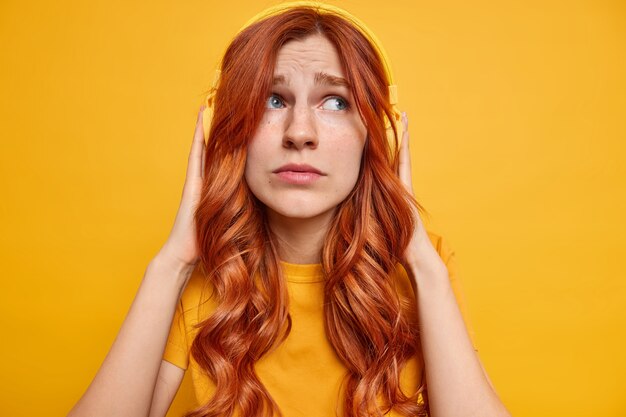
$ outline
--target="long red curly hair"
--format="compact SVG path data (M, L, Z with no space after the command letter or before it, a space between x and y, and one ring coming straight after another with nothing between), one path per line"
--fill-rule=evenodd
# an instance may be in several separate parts
M191 355L216 385L215 393L207 403L188 413L186 417L239 415L245 417L283 415L255 372L254 363L285 339L291 328L287 289L280 264L275 239L268 225L263 206L250 191L244 177L247 145L264 113L266 100L271 92L274 67L278 51L285 42L317 33L326 37L337 49L357 107L368 132L357 184L348 197L338 206L324 241L321 256L325 277L324 308L326 336L347 369L343 413L347 417L371 415L381 416L392 408L406 416L424 415L427 406L418 402L418 393L402 393L399 382L400 370L419 348L415 300L400 297L396 291L393 275L415 227L412 206L424 210L405 189L397 175L398 151L390 152L383 115L392 118L385 70L376 50L357 28L340 16L319 12L310 7L298 7L254 23L239 33L228 47L221 64L221 78L213 93L214 112L207 145L202 197L195 214L202 265L220 303L212 315L199 324L200 329L192 344ZM395 150L399 140L394 126Z

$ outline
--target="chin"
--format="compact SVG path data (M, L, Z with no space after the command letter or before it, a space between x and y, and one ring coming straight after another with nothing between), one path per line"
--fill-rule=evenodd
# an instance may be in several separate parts
M333 214L337 207L337 205L329 204L322 204L318 201L307 201L297 200L297 201L286 199L276 204L267 204L262 202L264 208L269 218L282 219L286 220L290 219L299 220L309 220L330 218Z
M272 207L266 206L266 209L272 213L270 213L284 218L304 220L328 216L332 214L336 206L329 208L319 208L303 205L299 206L283 207Z

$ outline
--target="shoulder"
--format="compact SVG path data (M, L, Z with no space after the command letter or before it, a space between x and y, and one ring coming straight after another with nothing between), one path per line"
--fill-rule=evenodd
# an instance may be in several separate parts
M211 313L216 307L218 303L216 294L214 293L214 289L200 262L194 269L180 298L180 303L185 315L191 318L196 322Z
M441 235L432 231L426 230L428 236L434 248L435 248L439 255L447 265L450 260L450 258L454 255L454 251L449 244L448 240L443 238Z

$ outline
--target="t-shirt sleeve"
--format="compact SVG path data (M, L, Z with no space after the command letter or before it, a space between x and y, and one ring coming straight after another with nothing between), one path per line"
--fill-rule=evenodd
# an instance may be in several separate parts
M189 362L189 356L186 325L182 299L177 304L163 356L163 360L167 361L182 369L187 369Z
M473 346L475 351L478 351L475 339L475 334L471 324L464 294L463 287L459 272L455 251L451 248L446 240L440 237L437 243L438 247L436 248L440 254L447 268L451 286L454 293L466 327Z

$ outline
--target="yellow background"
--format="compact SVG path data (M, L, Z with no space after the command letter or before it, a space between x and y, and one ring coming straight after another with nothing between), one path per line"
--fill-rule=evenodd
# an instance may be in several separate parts
M376 1L333 1L363 19L379 37L389 52L398 85L400 105L409 114L416 194L432 215L426 224L446 237L457 252L469 310L481 358L503 400L515 416L626 416L626 282L623 263L626 259L626 186L626 5L620 1ZM153 1L1 1L0 6L0 98L1 258L0 324L4 336L0 348L0 416L65 415L91 381L123 321L147 265L168 236L178 206L197 111L222 51L241 24L274 1ZM169 415L178 416L191 394L186 380Z

